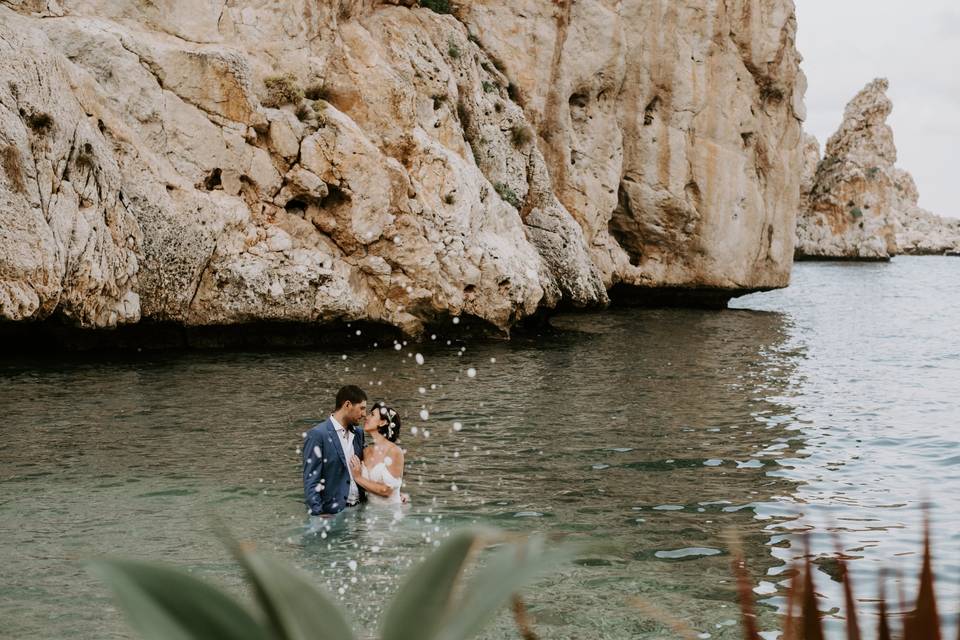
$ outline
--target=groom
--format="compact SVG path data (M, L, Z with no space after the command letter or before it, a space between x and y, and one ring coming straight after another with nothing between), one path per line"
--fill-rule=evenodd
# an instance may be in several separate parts
M354 481L348 463L352 455L363 458L364 436L362 428L355 427L366 417L367 397L364 391L352 384L338 390L333 414L307 432L303 450L303 478L305 501L312 515L336 514L348 507L355 506L365 498L364 492Z

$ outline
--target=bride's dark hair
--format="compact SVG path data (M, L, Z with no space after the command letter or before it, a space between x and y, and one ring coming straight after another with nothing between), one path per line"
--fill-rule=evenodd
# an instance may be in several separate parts
M378 430L380 434L387 438L391 442L395 442L398 440L401 426L401 421L398 412L392 408L387 406L384 402L376 402L373 406L373 410L380 413L381 421L387 423L381 425Z

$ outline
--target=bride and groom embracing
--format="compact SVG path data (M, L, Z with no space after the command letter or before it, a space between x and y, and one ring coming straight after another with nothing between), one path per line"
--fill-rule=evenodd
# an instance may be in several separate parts
M340 389L336 396L334 412L325 420L316 425L306 433L302 451L304 496L311 515L332 515L364 502L381 505L398 505L407 501L407 496L400 493L404 463L404 451L396 444L400 429L400 417L395 410L381 402L374 403L368 413L366 393L357 386L349 385ZM373 442L365 448L367 441Z

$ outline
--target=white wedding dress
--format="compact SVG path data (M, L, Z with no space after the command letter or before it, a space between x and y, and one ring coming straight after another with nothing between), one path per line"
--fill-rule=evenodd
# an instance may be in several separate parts
M379 462L371 470L364 464L361 469L363 477L370 480L387 485L392 490L389 496L386 497L380 496L368 491L367 496L368 504L385 506L388 505L401 505L400 489L402 484L402 478L397 478L393 476L384 462Z

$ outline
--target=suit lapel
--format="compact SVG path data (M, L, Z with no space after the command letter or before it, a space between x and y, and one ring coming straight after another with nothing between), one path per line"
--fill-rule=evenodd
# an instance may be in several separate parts
M362 459L363 455L364 439L364 432L360 428L355 428L354 431L353 447L356 454L358 458Z
M329 431L332 435L334 442L334 447L342 464L346 467L347 463L339 435L332 421L328 419L328 427Z

